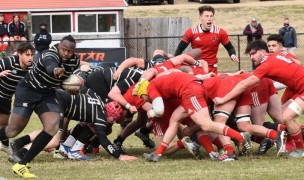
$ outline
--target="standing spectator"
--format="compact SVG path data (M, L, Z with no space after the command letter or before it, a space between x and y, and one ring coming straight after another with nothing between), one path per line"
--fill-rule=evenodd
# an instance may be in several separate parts
M0 51L3 58L6 56L6 51L8 44L9 39L8 34L8 25L4 20L4 14L2 13L0 13Z
M52 36L48 33L47 29L47 25L45 23L41 23L39 27L40 28L40 32L35 35L34 42L36 51L35 54L34 59L34 63L38 63L37 62L41 55L43 53L49 49L49 46L52 40Z
M292 54L294 55L297 47L297 39L296 32L295 28L290 26L289 19L290 18L286 18L288 17L284 18L284 25L283 27L279 29L279 34L283 36L284 41L284 45L283 45L286 50L287 51Z
M209 72L217 73L217 66L218 58L216 57L220 42L224 46L228 53L232 61L238 62L238 58L237 58L235 49L231 43L226 32L221 28L213 24L215 11L213 7L209 6L202 6L198 8L199 12L199 18L202 23L194 27L187 29L177 48L175 52L175 56L180 55L187 47L191 43L192 50L193 49L197 48L201 49L201 56L198 58L207 61L209 68Z
M256 18L252 18L250 23L246 26L243 32L243 35L247 35L247 42L248 44L253 41L256 40L261 39L263 34L263 29L260 23L258 23Z
M13 15L13 21L9 23L8 28L9 39L11 43L12 49L13 47L14 54L16 54L16 50L17 48L14 42L15 41L27 41L26 36L26 28L25 24L21 21L20 22L20 17L17 13Z

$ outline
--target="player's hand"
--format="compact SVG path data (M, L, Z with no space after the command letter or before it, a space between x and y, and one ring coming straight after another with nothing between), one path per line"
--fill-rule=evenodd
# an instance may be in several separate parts
M117 71L112 75L114 76L112 76L114 80L117 80L121 72Z
M64 68L55 68L54 71L54 75L56 78L60 78L64 73Z
M216 104L214 105L219 105L225 103L224 98L221 98L217 97L213 99L213 102Z
M127 161L134 160L138 160L138 158L134 156L124 155L120 155L118 159L122 161Z
M238 57L236 55L232 54L231 56L231 60L234 62L239 62Z
M135 106L131 106L128 110L129 110L131 114L133 114L137 112L137 108Z
M13 72L10 71L12 70L5 70L0 73L0 77L5 77Z
M89 64L85 64L80 66L80 70L83 71L88 72L90 69L90 65Z

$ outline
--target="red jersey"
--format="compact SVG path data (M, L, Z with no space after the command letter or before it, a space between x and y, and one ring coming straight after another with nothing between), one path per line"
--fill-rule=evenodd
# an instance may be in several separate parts
M140 109L143 105L145 102L146 101L141 98L137 96L133 96L132 94L132 90L133 90L136 84L132 85L123 95L123 96L127 102L131 104L131 105L137 107L135 108Z
M148 87L148 94L150 98L152 101L157 97L161 97L164 99L180 98L182 97L182 93L187 87L191 82L198 80L198 79L193 76L193 75L181 72L167 72L169 73L156 78L151 81Z
M301 66L297 64L291 59L281 53L279 54L274 53L268 55L264 57L260 64L253 72L254 75L261 79L264 77L267 77L276 81L284 84L291 90L295 93L300 94L304 93L304 68Z
M201 55L199 59L202 59L206 61L210 65L216 64L218 61L217 57L216 57L220 42L223 46L224 45L228 44L230 41L228 37L228 34L221 28L217 26L213 25L212 26L210 31L208 32L204 32L201 27L201 25L195 25L197 26L187 29L182 39L182 41L186 42L187 43L191 43L191 45L192 49L199 48L203 51L202 52Z
M158 71L158 73L161 73L169 70L170 69L174 69L175 67L175 65L171 62L173 61L169 60L165 62L154 66L152 67Z

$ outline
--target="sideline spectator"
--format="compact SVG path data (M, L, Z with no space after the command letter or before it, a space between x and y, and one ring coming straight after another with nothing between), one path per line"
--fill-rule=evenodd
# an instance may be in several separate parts
M243 32L243 35L247 35L247 43L249 44L251 42L262 38L263 33L263 29L260 23L258 23L256 18L252 18L250 23L246 26Z
M201 60L205 60L208 64L209 68L209 72L217 73L217 65L218 59L216 56L218 52L219 45L220 43L224 46L228 53L232 61L238 62L238 58L236 55L236 51L228 37L227 32L221 28L213 24L215 11L213 7L209 6L202 6L198 8L199 12L199 18L202 23L194 27L187 29L178 46L175 52L175 56L180 55L187 47L191 43L192 49L201 48L201 56L198 58Z
M4 14L2 13L0 13L0 51L3 59L6 55L6 51L8 44L9 39L8 34L8 25L4 20Z
M8 27L9 39L11 43L12 49L13 47L14 54L18 53L16 52L17 48L15 43L13 42L16 41L27 41L26 36L26 28L25 24L21 21L20 22L20 18L19 14L15 13L13 16L13 21L9 23Z
M295 55L295 51L297 47L297 39L296 32L295 28L290 26L290 22L288 17L286 17L285 19L284 17L284 22L283 27L279 29L279 33L282 37L283 35L284 43L283 47L284 45L285 50L294 55Z
M35 35L34 42L36 51L35 54L34 59L34 63L37 63L39 58L41 55L43 53L49 49L49 46L52 40L52 38L51 34L49 34L47 30L47 25L45 23L41 23L39 27L40 28L40 32L39 32Z

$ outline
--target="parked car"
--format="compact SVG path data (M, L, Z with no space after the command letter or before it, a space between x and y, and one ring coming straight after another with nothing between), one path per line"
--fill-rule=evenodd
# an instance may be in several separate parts
M144 3L160 3L158 4L165 2L163 1L167 1L169 5L170 4L174 4L174 0L126 0L126 1L128 4L141 5Z
M187 1L192 2L196 1L201 3L206 2L210 3L215 2L227 2L232 1L234 3L240 3L240 0L189 0Z

